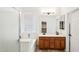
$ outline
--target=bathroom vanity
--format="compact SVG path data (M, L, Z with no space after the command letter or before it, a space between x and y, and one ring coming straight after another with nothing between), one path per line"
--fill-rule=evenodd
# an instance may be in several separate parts
M47 49L60 50L64 50L66 45L66 37L61 35L40 35L39 37L39 41L38 46L39 44L39 49Z

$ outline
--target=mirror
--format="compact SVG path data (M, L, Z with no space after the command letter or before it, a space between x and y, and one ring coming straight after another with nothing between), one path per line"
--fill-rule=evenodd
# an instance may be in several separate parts
M64 21L60 21L60 29L64 30Z
M63 30L65 29L65 15L64 15L60 17L59 26L60 29Z
M44 36L46 34L47 30L47 22L43 21L41 23L42 26L41 31L43 34Z

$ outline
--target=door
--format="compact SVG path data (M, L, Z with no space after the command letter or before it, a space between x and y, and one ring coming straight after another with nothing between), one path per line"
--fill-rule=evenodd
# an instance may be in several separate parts
M40 49L44 49L44 39L40 38L39 41L39 47Z
M55 39L55 49L60 49L61 48L60 45L60 39Z
M70 48L71 52L79 52L79 10L76 11L70 14L71 15L70 19L71 17L70 25L71 23L71 33L72 35L70 41L70 43L71 47L70 45L71 50Z
M44 47L45 49L49 49L49 38L45 38L44 41Z
M61 37L60 41L60 45L62 50L65 49L65 37L63 40Z
M56 39L52 38L48 41L50 41L49 44L50 49L54 49L55 47L55 45L54 40Z
M8 7L4 8L0 8L0 52L15 52L19 51L18 39L19 37L18 38L18 34L19 30L18 32L19 28L18 30L19 26L19 23L18 14L13 8L9 8ZM1 10L2 10L2 11L1 12Z

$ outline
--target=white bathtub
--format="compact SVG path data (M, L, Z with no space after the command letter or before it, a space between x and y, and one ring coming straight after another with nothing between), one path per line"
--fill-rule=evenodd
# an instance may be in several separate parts
M34 52L35 50L36 42L35 44L36 40L37 39L20 39L20 51L23 52Z

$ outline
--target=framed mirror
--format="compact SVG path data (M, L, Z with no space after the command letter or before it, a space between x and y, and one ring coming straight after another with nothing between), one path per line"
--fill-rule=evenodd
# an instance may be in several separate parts
M43 21L41 23L42 28L41 29L42 34L43 32L43 35L45 35L47 31L47 22Z
M66 29L65 28L65 15L61 16L59 23L59 28L62 30Z
M64 21L60 21L60 29L64 30L64 23L65 25Z

